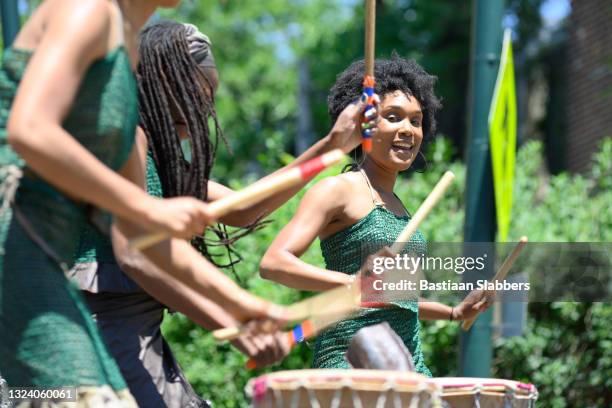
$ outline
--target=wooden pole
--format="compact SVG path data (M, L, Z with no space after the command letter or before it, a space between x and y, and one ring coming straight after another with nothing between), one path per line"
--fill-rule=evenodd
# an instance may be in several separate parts
M364 57L365 61L365 75L372 77L374 77L374 66L375 44L375 35L376 13L376 0L366 0L365 19L365 53Z

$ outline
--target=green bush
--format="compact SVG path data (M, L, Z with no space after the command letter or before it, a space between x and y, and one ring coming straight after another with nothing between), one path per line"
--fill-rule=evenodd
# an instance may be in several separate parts
M612 405L612 342L607 326L612 316L612 307L608 303L530 303L528 326L524 336L495 339L493 373L496 377L526 381L536 384L540 392L539 407L604 407ZM543 173L542 148L539 143L530 142L521 147L517 156L513 214L509 242L527 234L531 241L553 242L612 241L612 212L608 209L612 199L612 139L607 139L594 159L593 169L586 175L563 174L550 178ZM243 390L248 379L273 369L248 371L244 367L246 358L227 345L216 344L210 335L178 313L166 319L164 331L195 390L222 407L239 407L248 405ZM445 170L452 169L458 178L445 197L422 225L422 231L430 242L461 242L463 233L465 166L457 162L449 163L451 152L449 143L442 139L430 147L428 156L429 168L425 173L409 175L398 182L396 191L409 210L415 210ZM273 214L271 225L239 241L236 247L245 259L236 268L236 277L244 287L265 298L286 304L296 301L308 295L259 279L257 268L260 258L281 227L286 224L294 213L302 192ZM458 327L455 322L424 322L422 336L425 359L435 376L458 376ZM310 366L312 348L307 344L301 344L275 370L303 369ZM318 242L302 257L307 262L322 265ZM326 172L322 177L339 172L337 167Z

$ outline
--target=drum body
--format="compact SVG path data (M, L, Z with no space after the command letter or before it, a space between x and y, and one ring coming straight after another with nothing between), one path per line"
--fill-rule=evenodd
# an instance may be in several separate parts
M478 378L443 377L445 378L433 378L428 380L441 388L442 397L446 405L451 408L530 408L534 407L538 395L536 387L531 384L526 384L514 381L500 379Z
M259 408L305 408L309 407L332 408L374 407L379 408L420 408L441 407L439 386L425 377L415 373L407 372L375 370L365 370L321 369L319 370L306 370L284 371L268 374L250 380L247 386L247 393L252 399L253 406Z

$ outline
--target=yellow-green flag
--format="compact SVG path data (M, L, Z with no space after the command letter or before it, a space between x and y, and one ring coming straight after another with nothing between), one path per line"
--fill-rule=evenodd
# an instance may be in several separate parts
M500 242L505 242L507 239L511 216L516 144L517 114L515 85L511 38L511 30L505 29L501 59L488 120L492 161L497 223Z

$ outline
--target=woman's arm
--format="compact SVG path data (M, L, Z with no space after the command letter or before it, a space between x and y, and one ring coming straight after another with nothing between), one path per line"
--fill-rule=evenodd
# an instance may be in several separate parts
M474 290L469 293L464 300L457 305L453 307L437 302L429 301L423 298L419 298L419 318L422 320L444 320L461 321L471 319L487 309L492 303L491 299L491 294L481 290Z
M175 277L172 273L179 274L187 272L183 270L170 270L170 274L165 272L139 252L130 250L127 244L127 238L116 223L112 229L113 245L117 261L123 271L136 281L139 286L162 303L184 314L197 324L209 330L228 327L236 327L240 322L234 316L218 304L194 290ZM273 363L283 358L289 351L285 336L281 333L271 334L258 334L258 321L252 325L252 333L247 333L231 343L245 354L256 361L258 366L262 367ZM122 171L123 175L137 184L144 187L146 178L146 165L147 143L146 138L142 130L138 129L133 151ZM179 252L174 256L182 256Z
M263 182L278 173L297 166L313 158L337 148L341 148L346 153L354 149L361 141L360 129L362 112L365 107L365 103L360 101L350 105L341 113L329 134L317 142L288 165L263 178L257 182ZM308 181L304 181L293 187L280 191L275 194L248 208L235 211L221 218L220 221L228 225L242 227L246 226L261 218L265 217L278 208L291 198L302 188L306 185ZM209 201L214 201L231 194L235 191L223 185L210 181L208 185L208 195ZM375 124L378 118L374 117L371 121L372 129L376 129Z
M134 279L139 286L152 296L167 306L182 313L194 322L205 329L212 330L237 326L241 323L231 314L218 304L196 292L172 276L164 272L142 255L136 252L126 256L124 252L127 248L125 239L117 227L113 227L113 240L116 248L121 248L116 253L120 268ZM242 336L232 341L233 345L244 354L256 361L258 367L263 367L275 363L288 354L289 350L285 335L279 332L271 334L265 333L258 333L260 321L250 325L253 331ZM117 242L124 243L116 246Z
M208 220L205 204L193 199L183 199L168 206L144 193L141 189L121 177L103 164L64 130L61 125L71 106L84 74L92 63L106 54L111 33L112 19L109 1L62 1L52 10L43 36L28 64L13 103L7 129L9 142L15 151L22 156L30 168L43 178L71 196L94 204L120 216L138 220L139 224L148 229L167 231L174 236L187 237L201 231Z
M328 178L319 182L305 194L294 217L280 232L265 254L260 264L260 273L263 278L275 281L289 287L305 290L323 291L352 281L350 276L344 273L332 271L314 266L298 259L308 248L325 227L341 212L346 197L350 195L348 184L337 178Z
M113 230L113 245L118 263L136 282L162 302L188 314L188 310L198 310L202 313L193 297L196 294L223 305L231 313L234 318L243 321L249 318L268 317L270 304L243 290L230 279L202 257L188 242L181 240L167 240L147 250L143 254L128 247L128 238L142 233L142 229L131 220L116 218ZM144 188L145 184L147 141L142 129L138 128L136 134L136 142L128 161L120 173L125 177Z
M269 318L275 320L281 320L284 312L280 307L253 295L249 292L241 288L227 276L218 270L209 262L186 241L177 239L170 239L146 249L141 253L160 269L168 274L190 289L220 305L232 315L236 320L243 321L260 318ZM117 257L123 265L128 264L133 265L138 263L133 259L143 255L134 250L129 249L127 239L141 235L143 230L128 220L116 219L116 227L121 233L119 238L116 234L113 238L113 243ZM155 275L155 271L144 267L140 267L126 270L139 283L145 280L153 281L164 286L166 282L156 282L162 278Z
M450 306L437 302L429 301L423 298L419 298L419 319L424 320L457 320L454 315L454 309Z

